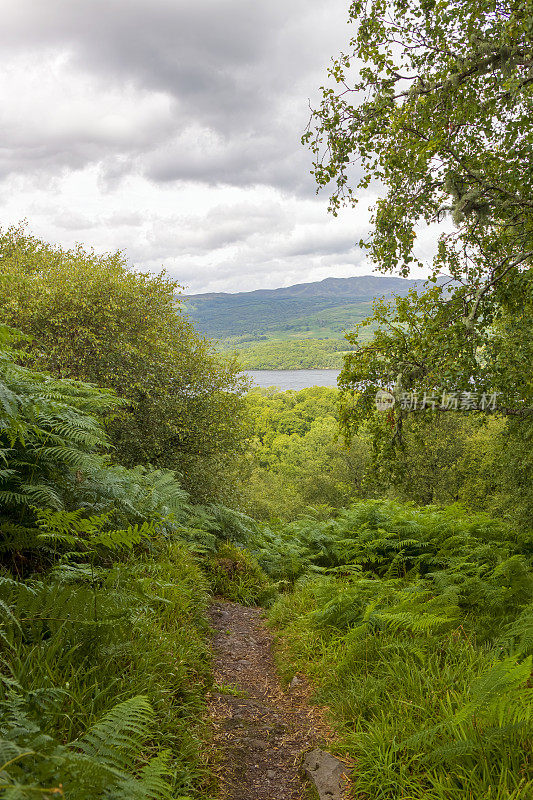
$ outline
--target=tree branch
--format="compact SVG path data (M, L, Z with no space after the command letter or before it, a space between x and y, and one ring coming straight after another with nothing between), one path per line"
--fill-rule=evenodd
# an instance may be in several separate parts
M466 325L471 328L475 322L481 301L487 292L509 272L513 268L522 263L529 258L533 257L533 250L524 254L519 258L509 264L501 273L497 275L490 281L480 288L476 294L474 305L466 321ZM498 266L502 266L507 259L503 259Z

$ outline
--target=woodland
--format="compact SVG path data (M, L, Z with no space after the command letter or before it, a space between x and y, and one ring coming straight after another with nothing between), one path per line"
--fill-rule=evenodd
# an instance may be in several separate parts
M423 281L379 275L354 278L335 278L273 290L259 290L232 294L214 293L180 297L196 328L207 337L216 340L218 349L224 352L237 352L241 366L249 370L272 369L340 369L343 362L343 354L352 348L346 342L345 333L372 314L372 301L376 297L404 296L412 289L423 288ZM373 331L372 326L363 333L364 338L371 338Z
M38 239L25 224L0 231L0 798L89 800L219 800L206 699L214 684L207 610L214 597L264 608L276 637L277 666L287 684L297 673L308 677L316 704L326 707L336 734L331 748L351 766L351 797L368 800L526 800L533 797L533 352L532 323L533 9L528 1L355 0L348 11L356 30L348 52L333 60L322 101L314 111L303 142L311 148L317 185L330 191L330 211L358 202L358 190L376 181L382 188L366 247L378 270L406 277L417 260L416 231L434 225L438 245L428 286L382 302L348 334L339 387L287 391L249 389L237 354L201 337L178 298L176 281L132 268L122 253L99 255L80 246L70 251ZM393 404L383 412L374 404L377 390L389 390Z

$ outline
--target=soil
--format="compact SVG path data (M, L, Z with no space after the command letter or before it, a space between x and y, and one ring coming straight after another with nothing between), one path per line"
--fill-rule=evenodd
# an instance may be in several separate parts
M298 676L287 690L283 691L272 655L272 636L264 622L264 610L218 599L211 608L210 616L214 630L213 639L215 686L209 697L209 712L213 727L213 743L216 756L215 770L219 780L221 800L302 800L311 796L301 772L302 757L305 752L330 740L333 734L324 718L324 711L309 703L310 689L303 677Z

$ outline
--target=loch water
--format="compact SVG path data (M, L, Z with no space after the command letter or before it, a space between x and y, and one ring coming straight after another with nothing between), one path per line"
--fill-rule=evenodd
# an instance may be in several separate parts
M271 387L276 387L283 391L291 389L296 390L318 386L336 387L339 370L327 369L303 369L299 370L261 370L245 371L245 374L253 380L254 385L264 388Z

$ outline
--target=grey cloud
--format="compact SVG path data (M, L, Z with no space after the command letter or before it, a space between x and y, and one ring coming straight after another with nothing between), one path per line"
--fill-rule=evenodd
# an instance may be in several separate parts
M168 182L178 180L206 181L212 184L228 184L238 186L245 186L253 184L263 184L307 194L315 193L315 186L310 174L310 161L308 155L300 148L293 131L285 129L281 126L276 135L244 135L237 137L214 138L209 142L210 132L196 133L192 128L182 136L166 143L145 160L145 175L156 182ZM285 146L281 147L279 142L284 142Z
M200 274L198 268L192 265L188 267L186 263L180 265L179 279L186 288L186 292L221 291L233 291L252 290L258 288L273 288L289 285L307 280L315 280L334 275L341 277L358 274L367 274L370 270L362 254L355 253L348 257L341 254L335 256L316 259L310 265L309 258L273 258L267 261L250 264L239 263L238 259L225 261L217 264L216 270L205 267ZM240 279L238 284L235 280L235 273L238 268Z
M112 214L107 217L99 215L92 215L77 212L74 210L64 210L54 218L54 224L60 229L76 231L84 231L94 229L103 226L111 229L115 231L121 228L138 228L144 224L145 218L140 212L125 212Z
M177 217L157 218L149 222L146 228L144 249L129 249L129 253L133 260L146 261L151 252L157 252L157 258L161 261L175 258L184 259L191 255L200 256L235 245L241 251L246 248L254 249L253 240L259 237L262 243L260 251L264 250L263 240L271 238L274 230L278 235L289 236L293 221L284 218L284 209L267 206L263 209L240 205L232 206L214 208L203 217L190 219ZM222 260L227 260L227 255L221 255Z
M322 237L315 235L307 237L301 241L290 245L284 249L284 254L289 257L295 256L328 255L342 253L347 253L353 249L355 245L355 236L348 236L342 234L338 235L326 235Z
M353 225L327 219L325 197L315 202L310 153L299 143L309 115L308 98L316 102L330 56L345 45L350 32L346 27L348 0L59 0L0 0L2 11L0 72L7 78L0 88L0 168L4 197L16 192L11 207L35 220L39 234L68 245L80 240L102 252L121 248L136 267L158 270L163 266L192 291L270 287L358 269L364 256L353 247L366 228L365 218L354 216Z
M135 169L155 182L195 180L241 186L263 183L306 194L315 190L309 172L311 160L298 141L308 119L307 98L323 80L325 63L345 37L338 34L347 10L343 0L271 0L261 3L239 0L89 0L74 3L70 0L47 0L46 4L27 0L9 0L0 33L0 39L5 51L48 52L52 47L69 52L72 66L114 86L167 94L173 103L171 119L144 126L147 137L134 128L122 138L98 135L98 125L68 137L40 130L12 145L11 166L16 170L64 166L72 170L101 159L104 179L112 184ZM178 145L196 125L216 136L219 145L202 156L191 142L185 150ZM327 26L327 15L338 23ZM9 164L0 164L5 173Z
M86 215L73 212L65 212L55 219L55 223L57 227L68 231L85 231L93 229L97 223L95 219Z
M196 111L220 120L221 114L244 113L243 106L263 107L263 99L259 90L288 87L303 68L308 69L309 55L305 46L297 53L279 52L279 41L285 25L296 17L304 31L313 10L326 4L318 0L313 3L295 0L290 5L282 0L271 0L267 3L253 3L248 0L96 0L74 3L70 0L51 0L37 4L32 0L19 0L8 4L8 13L4 15L0 37L5 47L25 45L37 49L45 45L67 48L79 64L105 76L116 75L139 83L151 89L164 90L181 100L188 99ZM272 56L273 51L281 61L291 62L293 73L281 75ZM258 72L263 79L257 83ZM268 61L269 70L263 69Z

